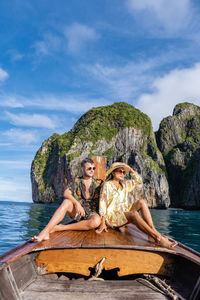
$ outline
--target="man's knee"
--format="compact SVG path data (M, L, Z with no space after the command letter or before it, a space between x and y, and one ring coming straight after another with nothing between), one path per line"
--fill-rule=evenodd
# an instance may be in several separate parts
M63 209L67 210L65 211L70 211L70 213L73 209L73 204L71 200L69 199L64 199L61 205Z
M100 225L101 221L101 219L99 215L96 214L94 215L89 219L88 218L89 223L90 224L88 224L91 229L96 228Z

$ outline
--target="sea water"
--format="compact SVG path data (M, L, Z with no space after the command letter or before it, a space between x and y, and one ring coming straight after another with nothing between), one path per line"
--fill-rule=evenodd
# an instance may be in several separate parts
M1 254L21 244L40 232L48 222L51 217L59 205L53 204L38 204L19 202L8 202L0 201L0 254ZM162 233L200 252L200 211L189 211L178 209L174 209L162 210L152 209L151 212L155 226ZM64 222L68 221L69 217L66 217Z

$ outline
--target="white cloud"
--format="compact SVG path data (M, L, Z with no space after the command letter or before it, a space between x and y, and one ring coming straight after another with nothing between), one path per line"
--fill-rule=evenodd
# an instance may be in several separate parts
M2 93L1 91L0 96L0 107L4 107L17 108L22 108L24 107L22 103L23 103L24 99L24 98L18 95L16 98L16 95L11 95L6 93Z
M27 114L18 114L18 115L8 112L6 112L6 114L12 124L15 125L24 126L39 127L51 129L53 129L57 126L56 125L55 121L51 119L47 116L39 114L31 114L33 115Z
M85 66L86 70L91 74L91 80L97 80L104 85L103 90L100 85L97 85L101 91L105 90L107 94L106 96L110 98L119 100L123 100L127 101L134 98L140 90L147 86L152 79L152 73L151 73L158 63L156 60L149 60L149 61L137 63L129 62L121 66L104 66L100 64L91 65Z
M59 50L61 46L61 41L60 37L57 36L50 33L46 33L45 35L44 33L44 37L42 40L38 41L36 41L33 45L36 51L36 54L40 56L41 55L49 55Z
M140 19L141 23L149 29L152 30L152 28L160 25L161 29L165 29L165 32L172 33L176 33L186 28L191 21L194 16L192 7L191 0L177 0L173 1L163 0L126 0L127 5L129 10L136 18Z
M191 102L195 104L200 105L200 86L199 82L200 74L200 63L197 63L196 65L190 68L172 70L172 71L164 76L155 79L152 86L153 93L144 94L140 96L137 103L137 107L144 112L151 118L154 128L157 129L161 120L165 117L172 114L173 108L177 103L186 102Z
M89 41L93 41L97 39L98 37L98 35L94 29L82 24L77 23L73 23L72 25L65 28L64 33L66 37L68 40L68 48L69 52L77 54Z
M7 72L1 68L0 69L0 82L2 82L6 80L9 76Z
M14 49L10 49L9 51L8 49L8 54L9 54L12 61L18 61L23 60L21 59L25 56L24 55L20 53L16 50Z
M66 95L59 97L58 95L58 97L51 95L44 95L44 96L27 101L26 105L31 106L37 106L44 109L54 110L61 111L66 111L71 112L75 114L79 114L85 112L89 109L93 107L96 107L100 105L105 105L108 103L107 102L104 98L100 98L92 100L83 95Z
M26 202L30 202L32 198L31 195L31 189L29 177L27 180L27 176L23 176L23 178L19 178L19 176L11 178L9 178L9 179L1 177L0 178L0 201L13 201Z
M29 144L37 142L39 138L38 137L35 131L29 131L31 130L24 131L20 129L17 129L13 128L9 130L2 133L3 135L7 137L11 140L18 144L19 143Z
M85 112L92 107L96 107L100 105L105 105L109 104L107 100L103 98L93 98L86 95L76 94L72 95L70 94L66 94L59 96L54 95L50 94L44 94L40 95L30 98L23 97L20 95L9 95L4 94L1 102L1 94L0 97L0 106L5 107L11 107L15 108L17 107L22 108L27 107L44 109L48 110L61 111L67 111L75 114L79 114Z

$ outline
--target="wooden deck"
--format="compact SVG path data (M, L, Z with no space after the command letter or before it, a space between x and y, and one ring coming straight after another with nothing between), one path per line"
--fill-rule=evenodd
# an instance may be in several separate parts
M96 248L103 249L130 249L141 250L165 253L171 253L188 259L200 265L200 254L197 252L181 244L172 249L168 249L163 247L159 247L155 244L149 241L147 235L140 231L133 225L129 225L116 230L109 229L108 232L104 232L100 234L96 234L95 230L85 231L68 231L56 232L50 235L50 240L38 243L29 241L11 250L0 256L0 265L6 263L8 264L25 254L35 251L40 251L50 249L96 249Z
M44 300L42 299L55 300L55 298L61 300L65 300L69 299L78 300L91 300L96 299L101 300L110 299L108 300L117 299L122 300L120 299L128 300L133 299L142 300L146 299L153 300L167 300L168 298L162 294L155 291L147 287L136 281L106 281L102 282L92 281L83 281L75 280L71 281L46 279L40 280L38 279L31 284L21 295L23 300L28 300L37 299Z

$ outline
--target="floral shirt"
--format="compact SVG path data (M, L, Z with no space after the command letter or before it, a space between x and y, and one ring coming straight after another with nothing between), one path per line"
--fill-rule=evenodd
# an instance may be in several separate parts
M124 212L128 212L131 208L133 203L128 196L131 191L134 191L139 184L142 184L142 180L140 175L135 171L130 173L132 178L131 180L124 181L120 184L118 190L112 180L105 182L102 189L100 197L99 212L100 215L105 217L106 223L112 227L116 227L124 225L127 221Z
M94 213L98 213L99 209L99 200L101 187L103 182L101 179L97 179L93 177L89 190L89 198L86 198L86 186L85 186L83 177L76 177L73 181L68 184L67 188L71 191L73 196L76 200L80 202L84 209L87 217Z

